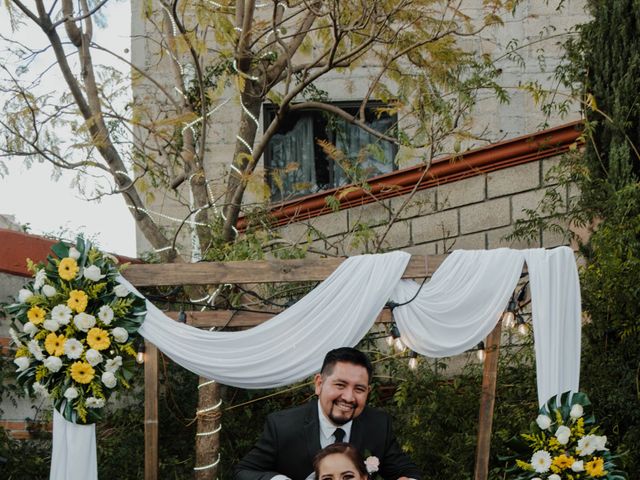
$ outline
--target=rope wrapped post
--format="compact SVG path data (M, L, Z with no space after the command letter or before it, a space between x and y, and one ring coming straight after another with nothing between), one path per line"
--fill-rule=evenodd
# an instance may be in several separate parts
M196 413L197 419L196 448L196 458L193 477L197 480L213 480L217 478L218 466L220 458L220 452L221 408L220 385L214 381L199 377L199 386L198 405Z
M144 476L145 480L158 480L158 467L159 463L158 446L159 431L158 420L158 352L155 345L145 340L144 366L145 384L145 414L144 427L145 449L145 461Z

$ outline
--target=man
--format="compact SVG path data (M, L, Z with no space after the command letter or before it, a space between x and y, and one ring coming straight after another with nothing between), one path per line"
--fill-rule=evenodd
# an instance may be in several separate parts
M313 471L312 462L316 453L327 445L339 441L351 443L365 456L376 456L380 462L379 473L385 480L420 480L421 475L417 467L400 448L393 433L390 417L382 411L366 406L372 372L372 366L367 356L356 349L344 347L330 351L325 357L321 371L314 379L316 398L305 405L270 414L267 418L263 434L253 448L237 465L234 476L235 480L305 480Z

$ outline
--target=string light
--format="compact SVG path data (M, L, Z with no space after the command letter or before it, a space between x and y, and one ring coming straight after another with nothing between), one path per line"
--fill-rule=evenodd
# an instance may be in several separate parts
M518 315L516 320L517 328L518 333L522 336L526 336L528 333L528 327L523 316L522 315Z
M389 334L386 338L386 341L389 347L393 346L396 339L400 337L400 334L396 324L394 322L391 327Z
M418 366L418 356L417 352L413 351L410 352L408 365L411 370L416 370Z
M483 362L485 360L486 356L485 346L484 341L482 341L478 343L477 348L476 355L479 360Z
M221 456L218 453L218 458L214 462L210 464L205 466L195 467L194 468L195 471L200 471L215 467L220 461Z
M502 318L503 324L508 328L513 328L515 325L515 317L516 319L515 313L517 305L513 297L512 297L508 304L507 310L503 313Z
M143 364L145 359L145 344L143 339L139 344L138 347L136 357L136 362L139 364Z

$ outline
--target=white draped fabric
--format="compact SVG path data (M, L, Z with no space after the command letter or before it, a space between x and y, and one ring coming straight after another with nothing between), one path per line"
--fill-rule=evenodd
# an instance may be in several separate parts
M87 425L77 424L67 421L54 407L53 412L53 438L50 480L92 480L97 479L97 466L96 447L95 424Z
M399 280L411 255L401 252L351 257L314 290L290 308L259 326L242 332L209 332L174 322L147 300L148 313L140 333L176 362L193 372L224 384L247 388L267 388L281 386L304 378L317 371L326 352L332 348L355 345L368 331L388 299L400 304L412 298L419 288L416 282ZM571 249L564 247L553 250L522 250L456 251L448 257L411 303L395 308L394 315L404 342L416 352L433 357L448 356L463 352L483 340L496 324L517 284L525 259L529 268L540 405L554 394L578 389L580 346L580 293L575 261ZM95 454L84 457L73 453L73 462L63 450L78 426L63 420L54 425L54 449L52 460L51 479L97 478L95 465ZM121 281L133 290L126 280ZM74 471L83 471L78 477Z

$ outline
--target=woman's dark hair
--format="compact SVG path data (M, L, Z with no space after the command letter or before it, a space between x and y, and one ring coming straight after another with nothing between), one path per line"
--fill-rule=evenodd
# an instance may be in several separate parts
M316 477L316 479L320 479L319 466L321 461L330 455L337 454L341 454L347 457L353 464L356 470L362 475L368 478L368 473L363 459L361 455L353 445L346 443L333 443L318 452L315 457L313 462L313 466Z

